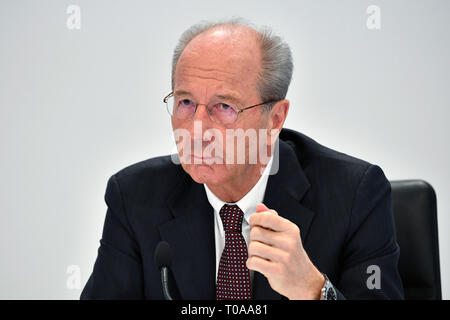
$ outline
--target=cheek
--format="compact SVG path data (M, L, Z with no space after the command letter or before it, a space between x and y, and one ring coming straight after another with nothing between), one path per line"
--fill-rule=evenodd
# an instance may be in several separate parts
M183 127L184 122L182 120L172 117L171 118L171 122L173 130L182 129L186 129L184 125Z

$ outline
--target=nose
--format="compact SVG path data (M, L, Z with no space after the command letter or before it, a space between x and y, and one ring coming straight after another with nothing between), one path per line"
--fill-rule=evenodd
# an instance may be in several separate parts
M194 128L194 124L197 123L197 126L200 122L202 129L202 135L207 129L214 128L215 124L211 119L208 112L207 106L204 104L198 104L195 112L191 122L191 130L195 129Z
M211 119L208 112L207 106L204 104L198 104L191 123L191 137L193 138L193 142L197 141L197 143L207 143L215 140L211 137L204 140L205 131L215 127L215 123Z
M210 120L209 114L207 108L205 104L198 104L196 110L194 114L193 120L195 121L199 121Z

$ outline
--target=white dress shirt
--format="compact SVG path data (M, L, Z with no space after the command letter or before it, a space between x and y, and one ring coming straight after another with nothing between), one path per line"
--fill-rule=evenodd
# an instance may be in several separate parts
M208 200L214 210L215 239L216 257L216 282L217 280L218 270L221 256L225 245L225 234L221 218L219 213L224 204L236 205L243 211L244 215L242 223L242 234L246 242L248 248L249 243L250 231L249 219L252 214L255 213L257 204L263 201L269 175L271 169L273 156L272 156L258 181L248 193L241 199L235 203L227 203L218 198L204 183L204 186ZM253 272L251 269L250 274L252 280L253 277Z

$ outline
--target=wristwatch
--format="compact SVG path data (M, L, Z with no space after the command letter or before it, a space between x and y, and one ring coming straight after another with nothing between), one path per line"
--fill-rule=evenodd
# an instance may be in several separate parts
M321 290L321 300L337 300L337 295L335 290L332 284L328 278L324 273L323 275L325 278L325 282L324 286Z

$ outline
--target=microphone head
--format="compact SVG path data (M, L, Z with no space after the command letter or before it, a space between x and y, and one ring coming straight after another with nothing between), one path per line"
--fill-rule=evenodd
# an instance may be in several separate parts
M170 245L165 241L160 241L157 246L155 251L154 256L155 263L160 270L163 267L170 267L171 263L170 249Z

